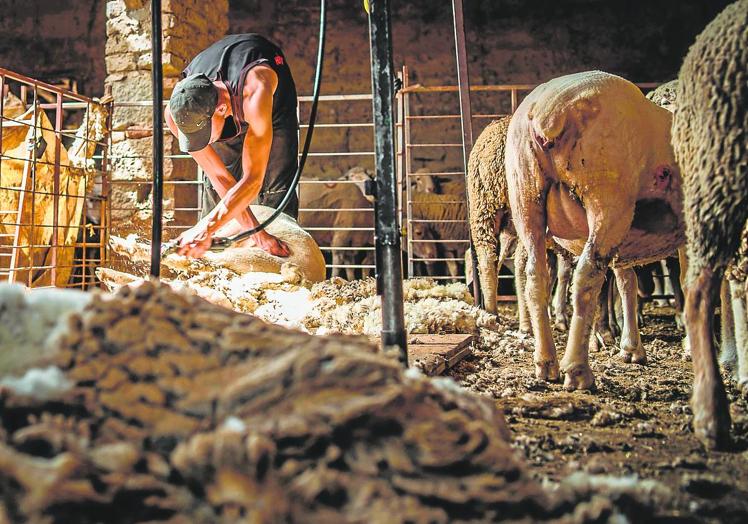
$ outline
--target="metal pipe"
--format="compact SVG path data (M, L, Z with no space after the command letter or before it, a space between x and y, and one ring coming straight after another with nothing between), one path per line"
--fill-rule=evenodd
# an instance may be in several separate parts
M371 0L369 19L373 100L373 113L375 125L376 220L377 274L381 276L382 316L382 346L399 346L399 356L402 363L407 366L408 362L406 337L403 310L402 265L399 228L397 216L397 192L395 175L394 108L393 104L395 75L392 60L391 21L389 0Z
M469 156L473 145L472 120L472 114L470 100L470 89L468 63L466 53L465 32L462 0L452 0L458 80L460 104L462 135L462 143L464 159L464 168L467 176ZM471 261L473 272L473 297L476 304L480 304L481 297L476 252L470 228L467 229L470 240L471 254ZM466 184L466 206L468 225L470 222L470 202Z
M160 277L161 246L162 238L163 192L163 133L153 132L153 180L152 197L153 201L151 247L151 261L150 274L155 277ZM151 0L151 29L152 51L152 96L154 101L153 106L153 130L162 129L163 123L163 85L162 52L161 7L161 0Z

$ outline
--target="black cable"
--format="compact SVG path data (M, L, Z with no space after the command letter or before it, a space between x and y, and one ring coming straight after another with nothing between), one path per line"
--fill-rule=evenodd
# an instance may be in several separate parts
M153 205L151 241L152 239L150 274L155 277L160 277L160 264L162 256L161 248L163 204L163 87L162 52L161 0L151 0L151 32L152 54L152 91L153 105L152 109L153 121L153 141L152 146L153 178L152 199Z
M213 239L211 249L215 250L225 248L236 242L247 238L263 230L281 214L290 201L301 177L310 146L316 119L323 65L326 27L326 0L320 0L320 23L317 62L313 92L313 99L311 108L307 133L296 173L286 194L278 207L266 220L255 227L231 237L217 237Z

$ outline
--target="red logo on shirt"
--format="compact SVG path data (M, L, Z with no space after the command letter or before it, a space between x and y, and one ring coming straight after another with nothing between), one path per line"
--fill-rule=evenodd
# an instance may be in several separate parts
M282 56L278 55L276 55L274 59L275 60L275 64L280 66L284 64L284 60Z

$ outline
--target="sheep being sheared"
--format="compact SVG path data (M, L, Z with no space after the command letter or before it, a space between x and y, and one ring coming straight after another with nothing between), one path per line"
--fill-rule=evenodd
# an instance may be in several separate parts
M708 447L724 447L729 440L730 417L727 399L717 365L712 329L713 308L725 269L738 249L748 215L748 156L746 152L748 121L748 83L745 78L748 67L748 0L741 0L729 6L709 24L692 45L680 70L677 97L678 102L673 123L673 143L678 162L683 167L688 261L686 296L686 324L695 374L692 404L694 414L693 425L697 437ZM743 362L739 367L739 382L745 387L748 383L748 363Z
M510 207L519 238L527 252L527 297L535 340L536 377L552 381L558 378L559 368L547 310L549 277L546 256L546 237L547 231L559 245L579 257L573 279L572 303L574 309L566 351L560 366L565 373L565 387L570 390L591 388L594 380L588 360L588 346L597 300L607 267L612 263L626 309L636 311L636 276L630 266L662 258L677 249L684 241L680 176L670 145L671 114L648 100L634 84L617 76L594 70L560 77L539 86L526 97L511 120L507 136L506 173ZM644 362L646 358L633 314L626 316L621 345L622 355L626 361Z

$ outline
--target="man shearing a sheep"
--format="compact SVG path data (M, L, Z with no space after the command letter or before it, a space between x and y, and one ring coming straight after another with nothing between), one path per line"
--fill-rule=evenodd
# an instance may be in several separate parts
M198 54L183 72L184 78L176 84L165 114L165 120L172 133L178 137L180 149L190 154L204 171L209 181L204 192L207 211L197 224L180 235L177 253L199 259L210 247L212 238L234 218L246 231L259 224L248 205L256 198L261 205L277 207L288 190L297 168L298 130L296 89L290 69L280 48L258 34L240 34L225 37ZM285 257L289 255L288 245L264 230L251 236L250 243L273 255ZM298 199L294 194L284 211L295 218L298 213Z

